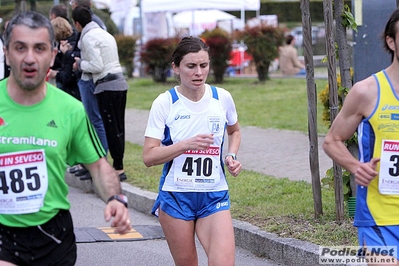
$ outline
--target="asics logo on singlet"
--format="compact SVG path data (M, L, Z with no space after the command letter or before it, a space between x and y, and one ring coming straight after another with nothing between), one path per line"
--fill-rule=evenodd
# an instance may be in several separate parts
M190 119L190 115L183 115L177 114L175 118L175 120L184 119Z
M385 110L399 110L399 105L387 105L387 104L383 106L382 108L383 112Z
M218 202L216 205L216 209L218 209L222 207L228 206L229 202L228 204L228 201L224 202Z

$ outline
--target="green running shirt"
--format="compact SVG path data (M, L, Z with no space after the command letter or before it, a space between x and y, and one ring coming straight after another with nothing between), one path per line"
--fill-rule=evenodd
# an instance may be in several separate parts
M7 79L0 82L0 223L7 226L18 227L24 227L41 225L55 216L60 209L69 210L70 204L67 198L68 192L68 186L65 181L65 174L68 165L75 165L79 163L92 163L105 156L105 152L95 131L87 116L82 103L61 90L48 83L45 98L39 103L29 106L20 105L11 99L6 89Z

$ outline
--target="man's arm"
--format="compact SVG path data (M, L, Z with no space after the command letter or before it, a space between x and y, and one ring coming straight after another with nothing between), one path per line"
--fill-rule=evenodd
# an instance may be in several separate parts
M372 164L363 164L352 155L344 144L345 141L352 137L361 121L364 117L368 117L372 112L376 104L377 98L377 86L374 79L372 77L355 84L347 96L341 110L333 122L331 127L324 140L323 148L327 155L331 158L338 164L356 176L358 184L367 185L366 179L370 181L376 176L375 168L376 164L375 159Z
M102 199L107 205L104 211L104 217L107 222L113 217L111 225L112 227L116 227L116 232L123 234L128 232L131 228L131 223L128 210L123 203L116 200L112 200L107 202L110 197L116 195L122 194L121 184L117 175L115 171L104 157L91 164L85 164L85 167L90 171L96 191Z
M92 177L93 177L93 181L98 194L105 203L111 195L121 194L122 190L118 177L115 171L104 157L91 164L85 164L85 167L89 170Z

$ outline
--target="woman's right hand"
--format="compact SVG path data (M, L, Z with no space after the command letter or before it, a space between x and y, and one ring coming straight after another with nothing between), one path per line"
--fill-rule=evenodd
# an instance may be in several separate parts
M71 49L72 49L72 47L70 43L66 40L61 40L60 43L60 49L63 54L65 54L65 52Z
M186 140L187 142L187 150L206 150L214 143L214 139L213 134L198 134L196 136Z

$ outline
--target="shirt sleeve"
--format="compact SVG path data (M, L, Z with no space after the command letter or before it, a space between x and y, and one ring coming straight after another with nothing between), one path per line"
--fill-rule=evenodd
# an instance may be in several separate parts
M153 103L150 111L146 129L145 132L145 137L155 138L161 140L164 138L164 133L166 121L170 110L171 101L169 91L161 94L155 99Z
M103 71L104 67L104 63L102 59L101 50L101 44L99 40L93 36L87 35L86 34L82 40L82 51L84 51L84 54L82 55L82 59L79 64L79 67L81 71L88 73L100 73Z
M235 104L232 95L227 90L220 88L218 88L221 102L226 114L227 124L228 126L232 126L238 122L238 116Z
M78 110L74 111L69 120L71 131L70 136L71 140L68 146L69 151L67 161L68 165L74 165L78 163L92 163L96 161L102 157L106 156L104 148L103 148L95 130L83 108L79 108Z

